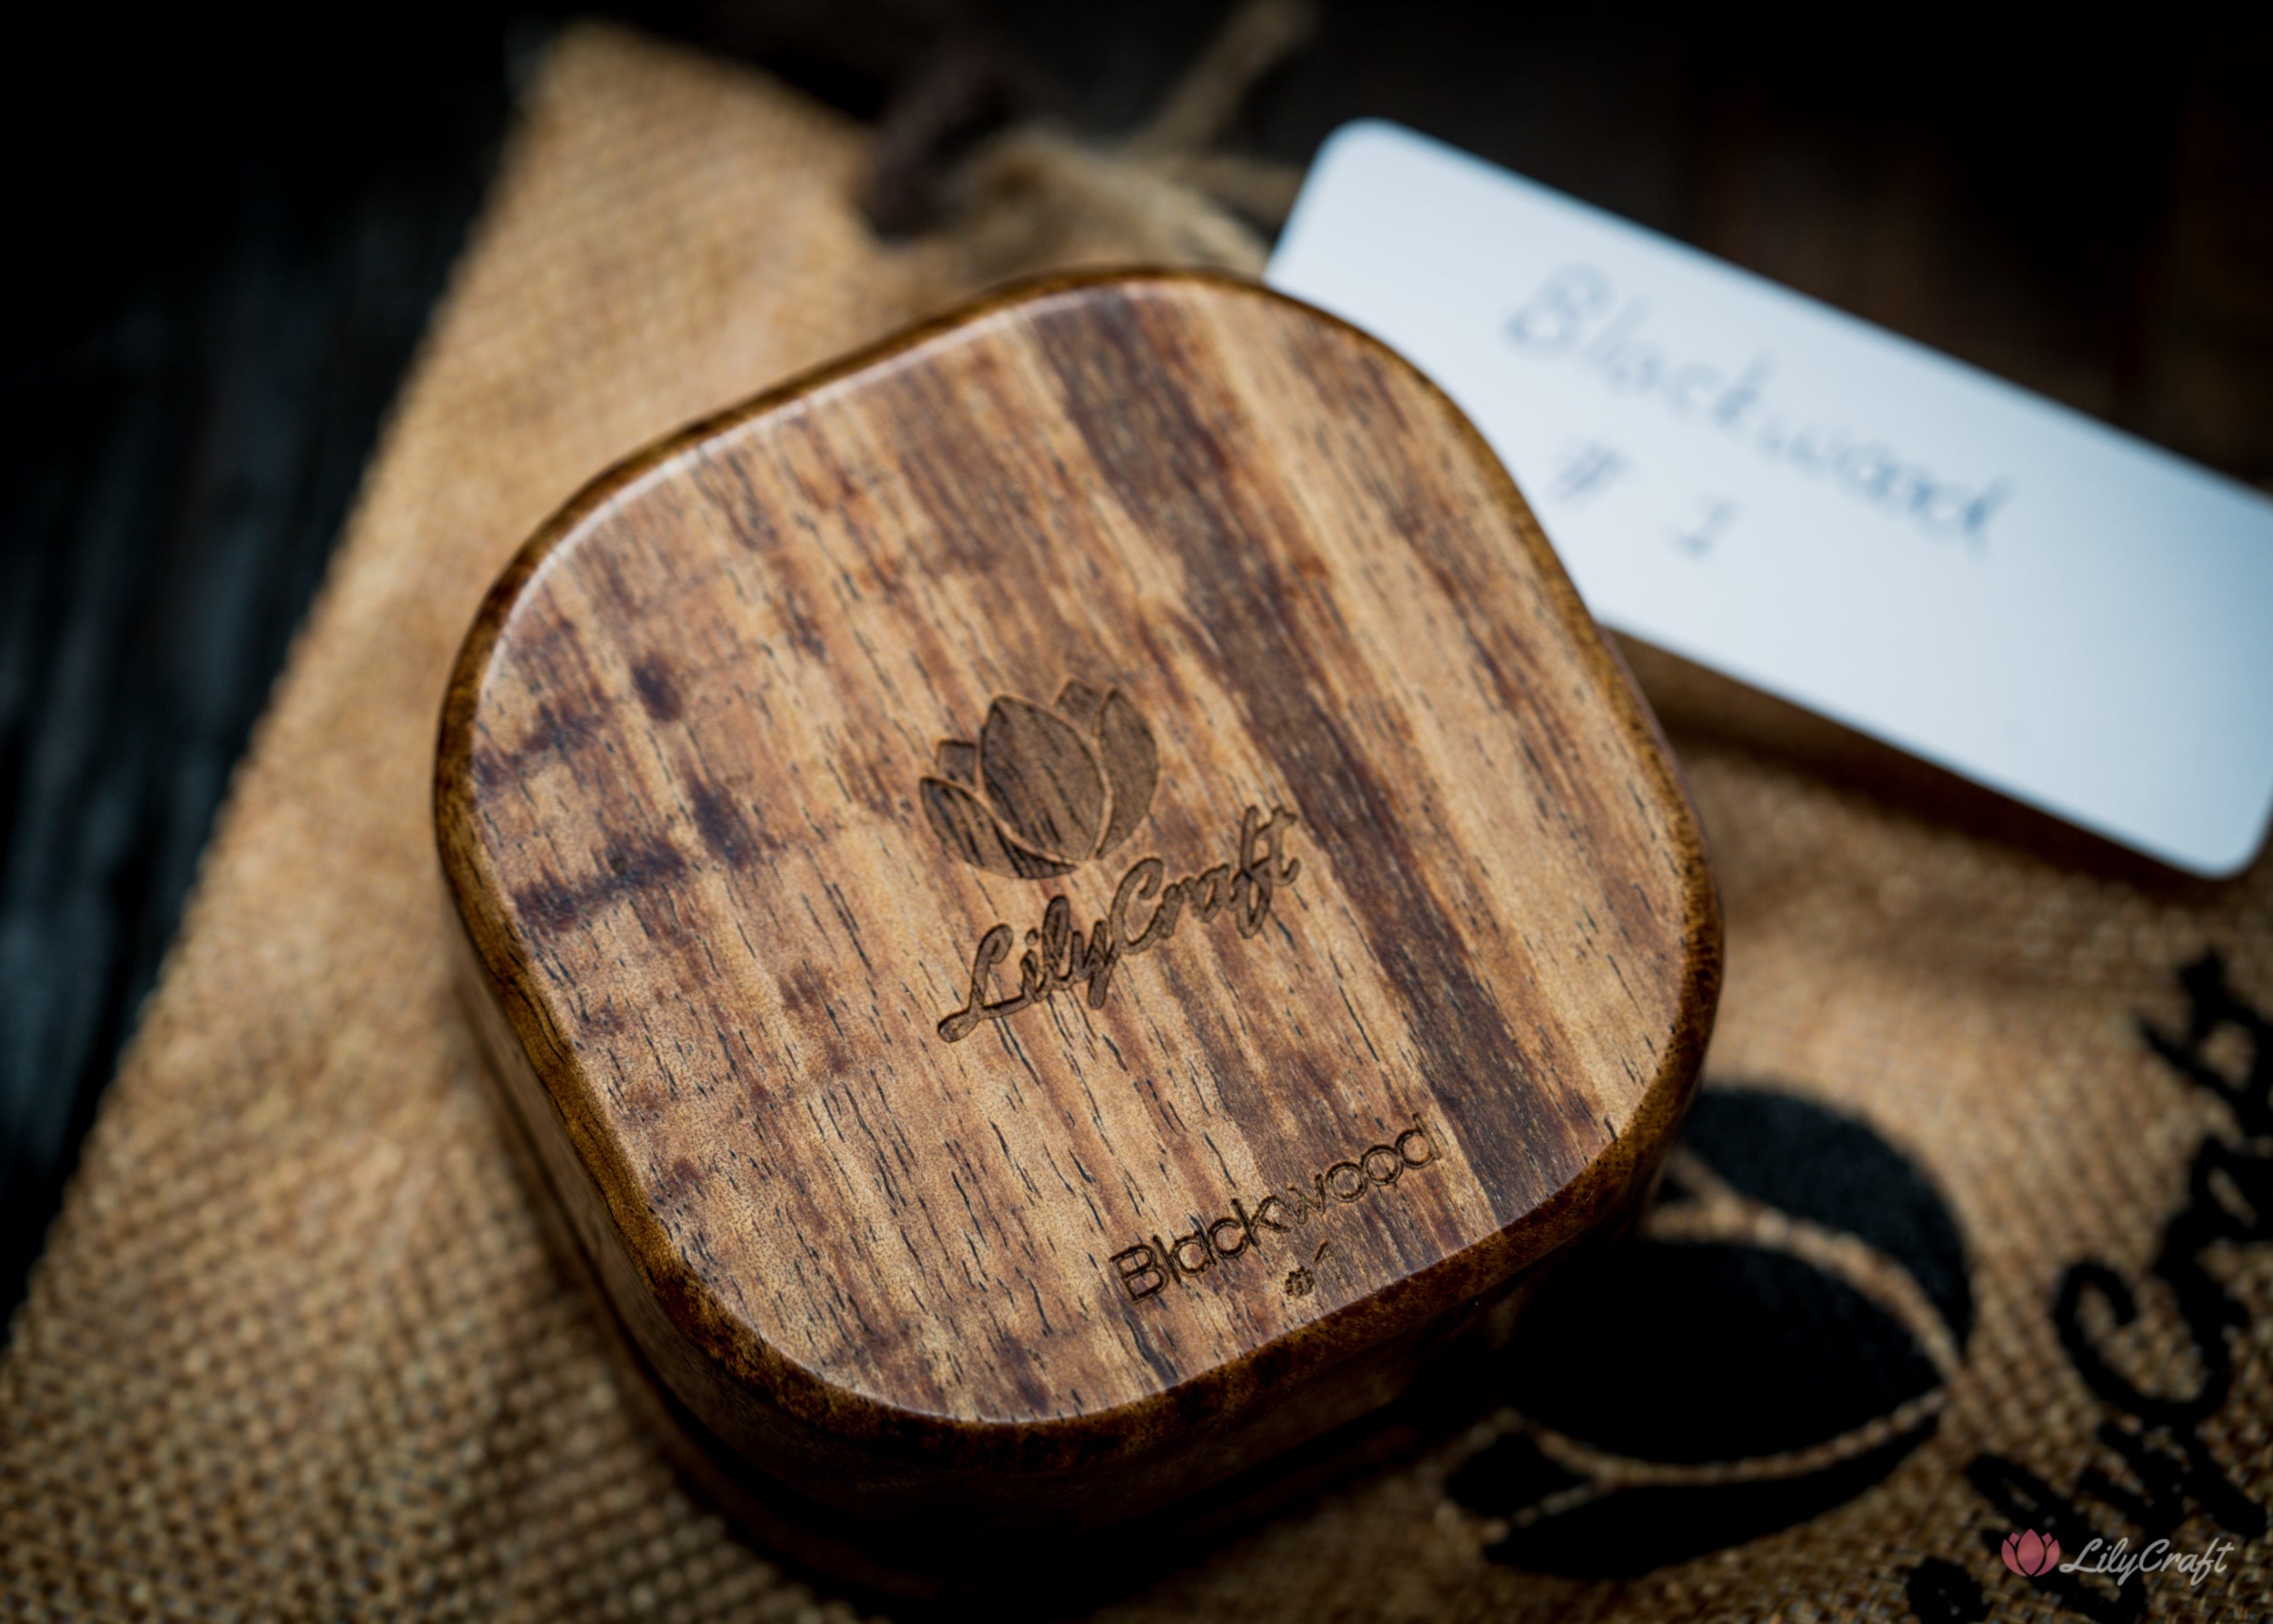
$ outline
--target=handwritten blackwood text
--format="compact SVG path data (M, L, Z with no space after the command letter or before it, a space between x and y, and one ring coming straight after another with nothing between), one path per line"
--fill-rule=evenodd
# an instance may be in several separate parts
M1314 1221L1323 1224L1337 1208L1357 1204L1377 1191L1394 1187L1407 1173L1433 1166L1440 1158L1435 1142L1417 1118L1414 1126L1389 1142L1370 1147L1313 1175L1308 1188L1293 1182L1266 1194L1250 1208L1236 1196L1229 1200L1230 1214L1207 1223L1193 1218L1194 1229L1164 1242L1158 1235L1113 1255L1109 1262L1132 1303L1156 1296L1172 1280L1181 1284L1194 1280L1217 1265L1260 1252L1266 1236L1307 1232ZM1289 1296L1307 1295L1311 1278L1307 1268L1299 1267L1288 1275L1286 1287Z
M1773 357L1760 354L1735 371L1705 361L1677 358L1645 332L1651 307L1643 297L1621 297L1610 276L1597 266L1575 263L1554 271L1507 318L1504 333L1516 352L1543 361L1567 359L1622 396L1655 399L1676 419L1747 445L1769 464L1829 481L1840 493L1910 524L1929 536L1959 540L1971 551L1986 551L1991 520L2013 496L2011 481L2000 476L1978 485L1951 481L1881 441L1779 408L1767 394L1776 370ZM1574 496L1596 489L1625 466L1625 457L1605 447L1591 447L1581 463L1565 467L1557 493Z
M1242 815L1235 859L1164 885L1165 865L1155 856L1134 863L1120 879L1106 917L1096 921L1086 936L1074 924L1071 903L1063 894L1050 899L1039 927L1026 931L1016 990L997 1000L989 997L996 975L1016 946L1012 927L999 923L984 935L971 956L967 1001L938 1022L938 1035L949 1043L959 1041L984 1022L999 1020L1085 985L1089 1007L1103 1007L1121 958L1147 952L1171 938L1187 912L1204 922L1225 914L1243 938L1257 936L1269 917L1277 887L1293 885L1302 866L1285 850L1297 816L1277 807L1267 818L1252 805Z

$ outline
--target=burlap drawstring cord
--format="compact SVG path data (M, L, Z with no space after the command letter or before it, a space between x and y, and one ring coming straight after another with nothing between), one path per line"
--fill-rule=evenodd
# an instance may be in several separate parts
M983 142L947 178L940 203L940 225L914 252L921 282L941 294L960 294L1024 274L1098 265L1172 263L1259 275L1269 246L1254 222L1276 226L1290 209L1302 177L1296 168L1214 149L1254 85L1311 36L1317 18L1307 0L1250 0L1234 14L1152 120L1118 142L1091 142L1048 122L1023 124Z

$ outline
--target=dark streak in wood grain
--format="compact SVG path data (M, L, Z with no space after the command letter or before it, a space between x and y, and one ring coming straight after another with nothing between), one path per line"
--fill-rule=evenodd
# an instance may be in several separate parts
M1508 1206L1524 1212L1544 1198L1537 1148L1570 1137L1556 1096L1516 1037L1499 1000L1471 961L1463 932L1423 881L1427 871L1405 833L1415 809L1324 701L1347 670L1362 667L1363 652L1288 622L1306 592L1284 576L1271 549L1253 545L1254 537L1297 533L1287 515L1241 508L1242 471L1259 448L1227 441L1237 416L1209 396L1209 369L1171 310L1147 309L1143 290L1126 299L1110 294L1036 319L1037 342L1053 362L1069 414L1116 489L1151 493L1156 506L1133 516L1182 555L1189 598L1225 688L1240 705L1248 731L1271 750L1317 842L1362 916L1363 938L1390 977L1431 1077L1488 1088L1517 1113L1513 1124L1522 1149L1496 1168L1510 1181ZM1584 1160L1585 1148L1559 1145L1548 1164L1557 1170ZM1164 369L1180 386L1160 387ZM1457 1094L1445 1108L1464 1111Z

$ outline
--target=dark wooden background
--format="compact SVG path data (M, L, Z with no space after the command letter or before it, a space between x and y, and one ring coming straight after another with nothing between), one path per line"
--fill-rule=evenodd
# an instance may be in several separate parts
M175 927L214 813L354 495L361 466L493 169L516 87L539 58L556 13L477 3L334 12L289 23L55 7L15 23L7 105L14 312L0 356L0 1299L11 1310L102 1090ZM2248 480L2273 483L2273 27L2178 6L2095 33L2070 21L2042 29L1948 5L1710 20L1620 9L1436 4L1327 5L1316 42L1257 88L1237 144L1299 163L1335 124L1363 114L1397 118L2033 386ZM896 133L896 162L873 195L888 225L920 224L930 175L992 121L1042 110L1103 133L1140 120L1209 36L1224 8L1186 2L1059 8L1036 0L656 3L600 9L755 60Z

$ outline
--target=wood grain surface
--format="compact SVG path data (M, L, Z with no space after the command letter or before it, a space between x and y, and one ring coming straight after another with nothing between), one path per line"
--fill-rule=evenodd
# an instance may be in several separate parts
M1718 977L1718 914L1692 815L1650 720L1499 465L1443 396L1382 346L1319 313L1237 281L1167 274L1057 282L1004 297L686 431L599 479L533 540L493 593L463 652L445 709L436 786L437 828L504 1079L570 1220L641 1351L682 1403L730 1447L798 1492L863 1515L934 1514L976 1528L1095 1524L1167 1501L1392 1397L1426 1351L1539 1263L1630 1208L1678 1125L1709 1028Z

